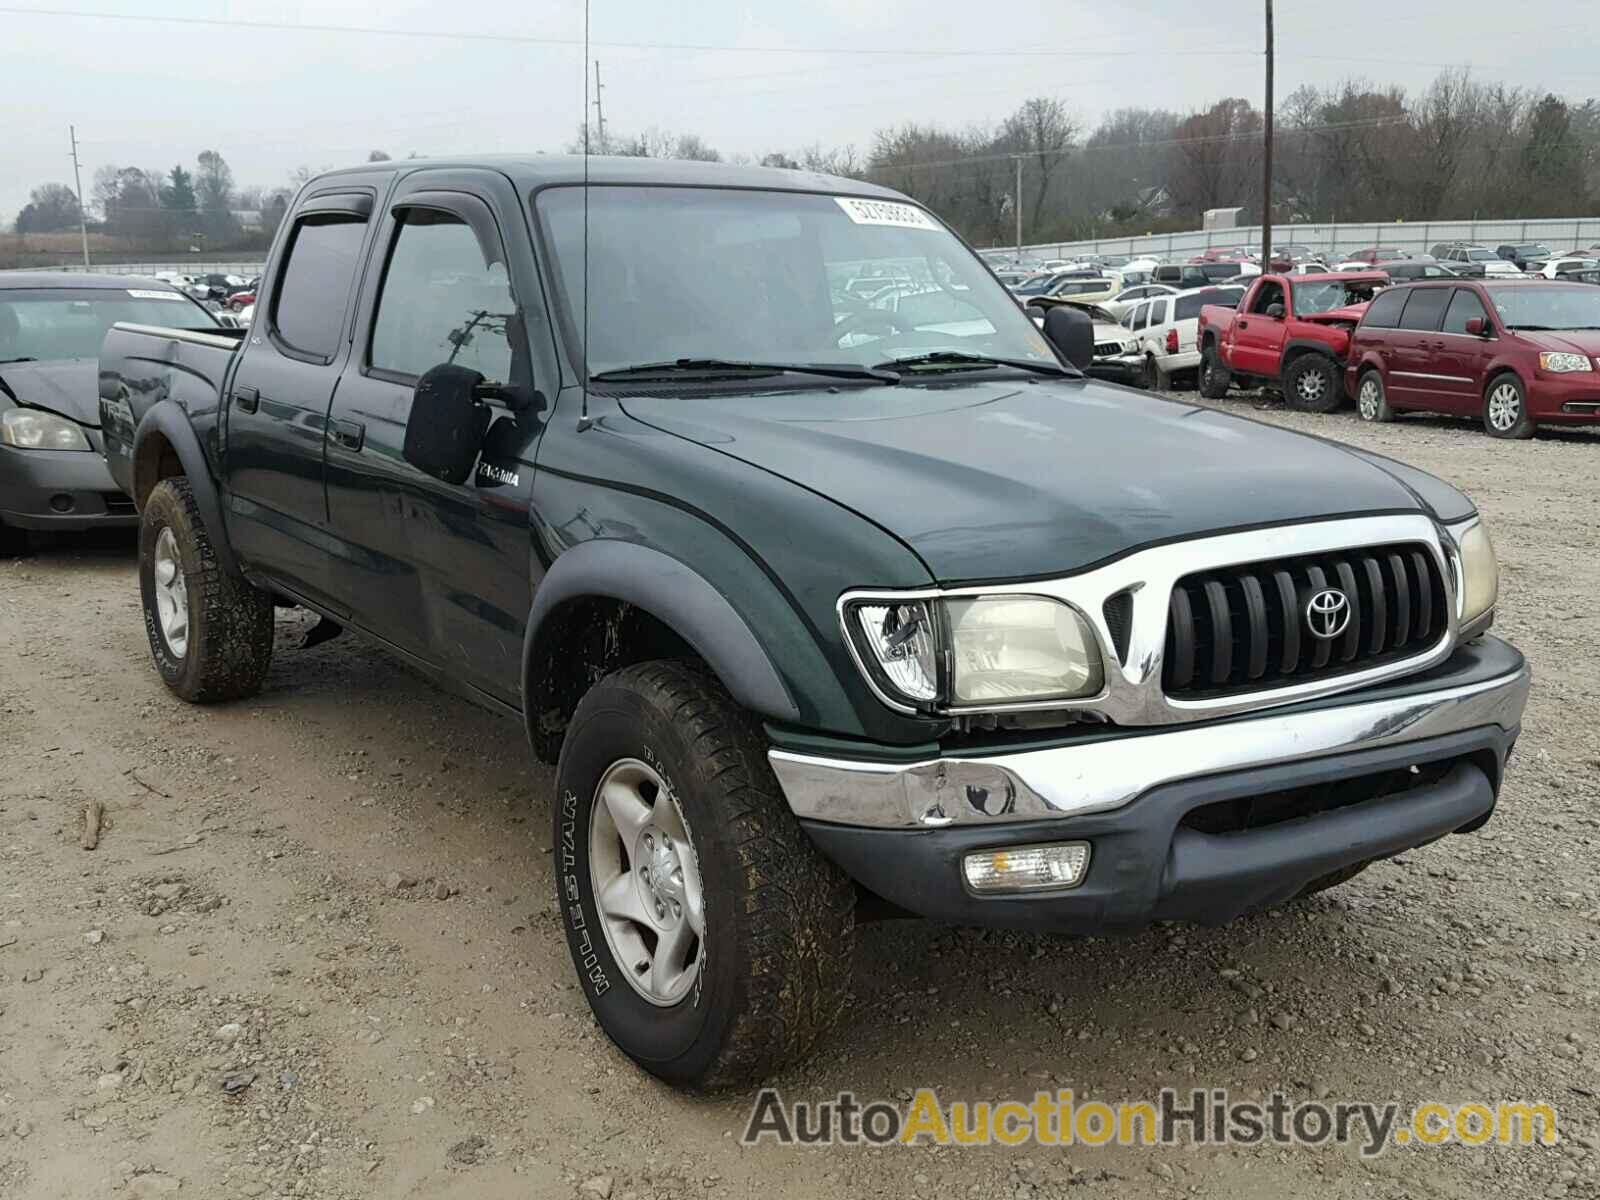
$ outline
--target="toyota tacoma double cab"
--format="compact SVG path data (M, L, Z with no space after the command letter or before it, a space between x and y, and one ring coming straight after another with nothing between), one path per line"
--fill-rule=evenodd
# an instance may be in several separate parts
M1299 411L1321 413L1335 412L1345 402L1343 379L1351 334L1375 293L1390 281L1383 272L1334 272L1302 275L1265 274L1256 279L1236 309L1220 305L1203 307L1199 320L1201 394L1208 399L1222 399L1235 379L1281 387L1287 405Z
M764 1076L811 1045L845 1006L857 917L912 914L950 922L1096 935L1172 920L1215 923L1344 881L1366 864L1489 820L1530 685L1522 655L1491 635L1498 569L1474 504L1451 485L1381 457L1085 378L1093 331L1068 305L1036 327L978 257L935 216L902 195L852 179L727 165L532 157L372 164L310 180L275 236L253 325L242 339L152 326L116 325L102 346L99 393L108 464L141 511L139 585L153 663L169 688L194 703L247 698L268 681L276 607L299 606L322 618L313 635L355 630L438 682L519 723L538 759L555 764L553 885L574 966L599 1025L641 1067L681 1086L713 1087ZM863 302L846 284L867 274L910 279L892 309Z

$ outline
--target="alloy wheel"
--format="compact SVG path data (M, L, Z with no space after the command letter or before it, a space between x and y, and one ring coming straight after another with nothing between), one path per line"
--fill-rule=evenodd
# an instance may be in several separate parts
M682 813L663 778L652 766L636 759L622 759L606 770L597 787L589 838L590 879L608 946L632 988L651 1004L666 1007L681 1001L696 981L704 958L705 918L704 894L697 860Z
M1368 377L1361 385L1358 397L1358 404L1360 416L1367 420L1376 420L1379 407L1378 384L1375 378Z
M1509 383L1502 383L1491 391L1488 404L1488 417L1490 424L1496 431L1505 432L1514 427L1520 418L1521 399L1515 386Z
M154 589L158 620L163 638L174 658L183 659L187 650L190 618L186 582L175 537L170 526L162 527L155 544L153 561Z
M1309 402L1314 402L1320 399L1326 389L1326 380L1320 372L1312 371L1301 375L1297 385L1298 392L1301 398Z

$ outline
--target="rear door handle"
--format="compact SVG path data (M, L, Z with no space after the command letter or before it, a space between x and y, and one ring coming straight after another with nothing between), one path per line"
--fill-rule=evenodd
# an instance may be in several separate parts
M241 411L248 413L254 413L258 411L259 405L259 392L255 387L245 386L239 386L234 389L233 398L236 405Z
M344 448L354 451L360 451L364 443L365 427L363 423L345 420L337 420L332 423L332 434L335 441Z

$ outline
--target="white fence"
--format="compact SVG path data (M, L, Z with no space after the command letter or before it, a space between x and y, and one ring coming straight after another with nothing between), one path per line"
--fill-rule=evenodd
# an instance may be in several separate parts
M164 262L122 263L95 264L87 269L89 273L100 274L150 276L162 273L198 275L215 273L237 275L247 279L263 273L265 263L258 261L205 262L181 260ZM84 273L86 269L79 265L16 268L24 271Z
M1302 244L1319 251L1351 252L1372 246L1423 253L1440 242L1461 241L1492 247L1506 243L1541 242L1558 252L1600 243L1600 216L1553 219L1313 224L1274 225L1273 245ZM1261 231L1259 225L1213 230L1030 245L1023 246L1024 257L1068 259L1090 253L1149 255L1165 258L1187 258L1212 247L1260 247ZM992 248L1000 252L1011 248L1003 245Z

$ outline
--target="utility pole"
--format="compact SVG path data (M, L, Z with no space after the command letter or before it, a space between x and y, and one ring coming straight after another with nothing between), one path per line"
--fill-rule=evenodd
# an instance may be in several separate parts
M1274 41L1273 0L1265 0L1265 93L1263 175L1262 248L1261 268L1263 272L1271 272L1272 248L1273 150L1274 136Z
M1016 257L1019 266L1022 260L1023 219L1022 210L1022 178L1023 156L1014 154L1015 172L1014 211L1015 221Z
M80 213L80 230L84 270L89 270L90 260L86 226L86 217L81 186L81 176L74 125L69 125L69 134L71 142L71 155L74 167L75 187Z
M603 86L601 82L600 62L594 60L596 97L593 103L597 113L597 130L598 152L603 155L607 153L607 145L603 112Z

